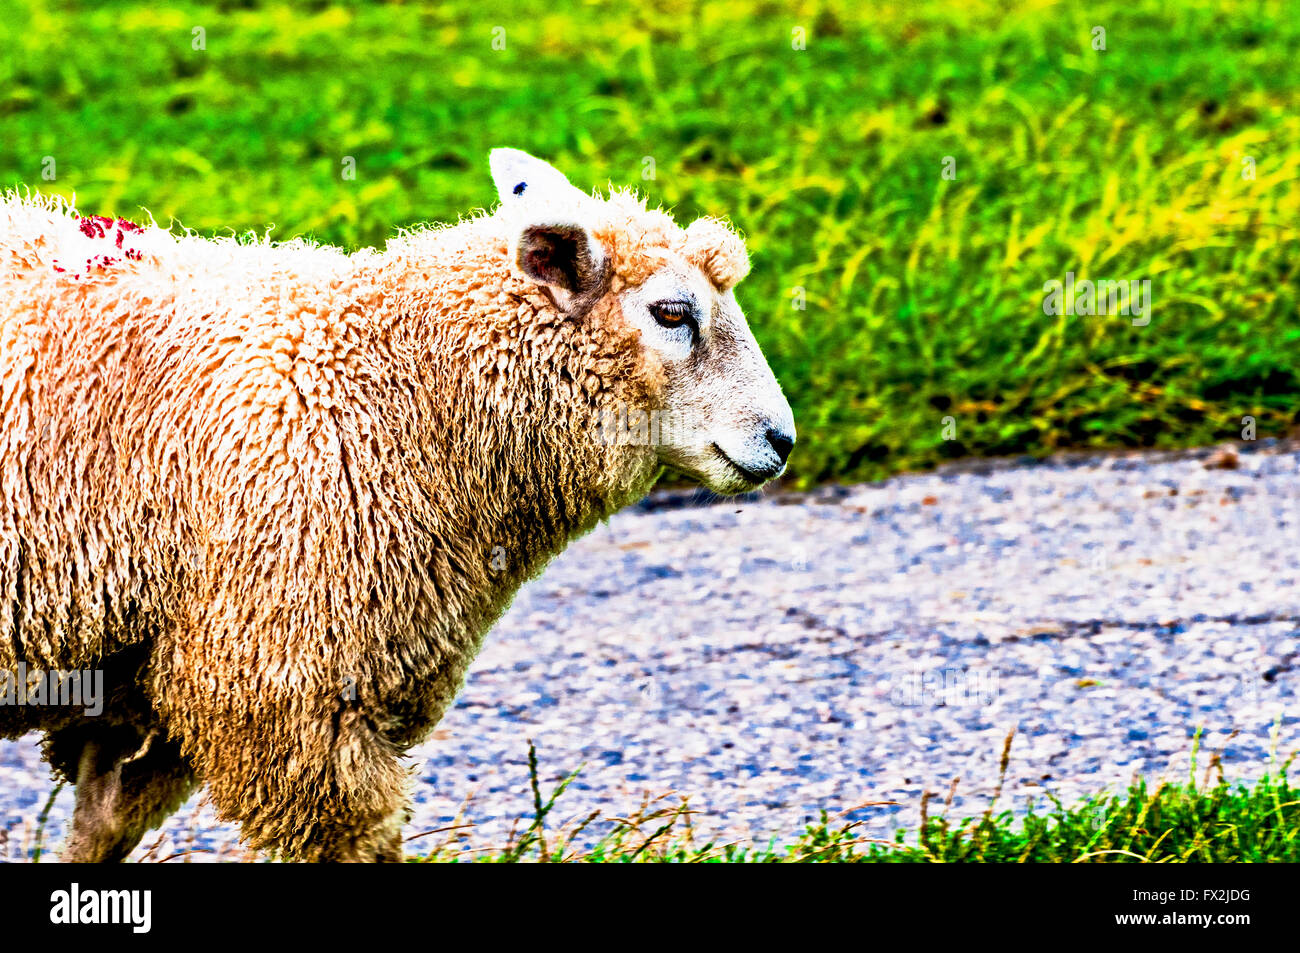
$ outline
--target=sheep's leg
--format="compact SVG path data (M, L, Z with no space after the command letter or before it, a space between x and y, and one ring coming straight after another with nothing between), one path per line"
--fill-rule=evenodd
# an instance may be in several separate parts
M376 823L361 827L346 826L327 835L319 844L300 855L300 859L321 862L355 863L360 862L401 862L403 858L401 830L409 817L409 810L404 806Z
M285 860L308 862L398 862L402 860L402 829L409 817L408 778L394 750L367 730L350 731L344 726L329 752L290 752L264 738L248 739L244 751L255 763L246 760L229 774L220 766L208 777L214 801L223 817L239 821L245 841L255 848L272 851Z
M159 825L189 797L199 782L173 743L152 735L142 739L136 732L119 729L92 735L83 742L76 770L76 798L71 831L59 856L63 862L117 862L129 855L147 831Z
M402 828L409 817L403 771L395 764L364 767L365 781L351 775L358 766L351 763L345 772L329 768L312 780L320 783L320 794L302 789L301 779L284 776L281 765L274 765L272 774L252 792L240 777L211 777L213 799L222 818L239 822L244 840L256 849L269 851L285 860L301 862L351 863L402 861Z
M251 699L247 717L233 718L209 707L213 698L231 697L215 692L203 699L187 693L181 732L194 738L189 748L220 818L240 824L243 841L254 850L267 851L284 860L318 862L401 861L401 833L408 814L409 775L400 762L401 749L378 732L357 710L343 710L336 699L284 695ZM181 679L172 684L173 696L181 685Z
M218 571L209 582L204 601L189 606L190 617L155 644L149 675L150 696L171 737L176 737L207 786L219 818L240 824L243 841L253 849L296 861L355 861L400 860L401 828L407 813L409 777L401 762L403 743L384 734L388 720L371 684L367 652L382 651L382 642L352 620L366 615L344 600L353 587L303 586L298 576L283 578L269 594L264 587L289 570L320 574L327 579L353 578L341 568L323 569L319 553L298 563L278 549L269 554L253 542L234 540L228 549L209 557ZM286 600L285 593L296 593L300 601Z

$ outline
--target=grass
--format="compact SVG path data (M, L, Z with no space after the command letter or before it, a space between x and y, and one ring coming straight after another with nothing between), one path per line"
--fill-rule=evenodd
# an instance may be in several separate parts
M594 812L557 826L550 820L558 803L581 769L566 776L548 794L543 791L536 748L529 746L530 813L516 821L505 844L470 848L474 825L459 817L448 826L409 835L406 850L414 863L1250 863L1300 862L1300 793L1287 778L1295 754L1281 763L1274 755L1269 772L1253 783L1226 780L1219 753L1214 754L1198 785L1195 774L1200 733L1195 734L1188 780L1180 783L1161 782L1153 788L1137 778L1123 794L1101 794L1071 806L1049 797L1050 810L1042 811L1031 801L1021 814L997 808L1009 762L1014 730L1004 744L995 791L986 810L977 816L949 817L959 781L954 778L940 812L931 811L931 793L922 798L916 826L898 829L893 840L864 837L861 820L844 820L869 808L892 806L897 802L868 801L832 816L827 812L783 842L731 843L700 839L688 798L646 796L634 810L613 818ZM190 855L214 853L196 846L198 810L190 818L188 842L184 849L163 848L165 832L144 853L141 863L190 862ZM59 784L17 846L17 855L38 864L44 856L47 821ZM230 843L215 853L218 861L252 862L268 859ZM430 835L442 835L428 847ZM581 836L591 828L598 836Z
M1300 23L1284 0L1006 4L992 0L924 0L889 6L827 0L791 11L767 0L629 5L519 0L507 15L476 4L234 2L159 6L139 0L79 4L16 0L0 21L0 183L74 194L85 211L176 220L205 232L274 228L277 238L304 235L350 247L383 242L395 227L448 218L494 202L484 160L489 147L508 143L549 158L583 186L630 182L680 215L727 214L748 234L756 266L739 297L792 401L801 432L790 479L798 484L876 477L965 455L1043 454L1060 448L1181 447L1239 437L1244 415L1256 417L1259 437L1289 433L1300 405L1300 328L1296 325L1300 224ZM1070 272L1092 279L1150 279L1155 307L1143 328L1122 317L1045 316L1042 286ZM1106 51L1092 49L1096 25L1106 28ZM795 28L805 30L806 49L792 49Z
M535 749L530 746L529 761L534 813L524 831L499 848L465 851L459 843L468 825L456 824L432 833L444 833L444 840L420 859L424 862L747 863L1083 863L1251 863L1300 861L1300 792L1287 781L1290 759L1252 785L1225 780L1218 755L1213 757L1199 786L1195 779L1195 747L1189 779L1181 784L1162 783L1150 791L1145 781L1136 780L1123 795L1099 795L1071 807L1053 799L1051 811L1037 811L1032 803L1019 820L1010 810L994 814L1007 768L1013 732L1004 745L996 793L983 815L953 820L947 814L958 784L954 780L942 814L931 816L928 795L922 799L920 818L914 831L899 830L894 842L862 837L857 830L862 822L836 822L826 812L785 844L756 845L697 843L688 801L668 805L665 798L646 800L629 816L605 819L608 831L591 844L582 845L577 836L599 818L597 813L578 820L573 826L546 834L546 820L577 772L564 779L547 798L541 793Z

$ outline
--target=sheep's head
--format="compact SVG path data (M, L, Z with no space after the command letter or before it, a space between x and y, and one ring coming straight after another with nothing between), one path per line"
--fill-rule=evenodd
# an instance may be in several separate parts
M681 230L664 212L647 210L632 194L615 191L605 200L579 192L552 166L514 149L492 151L491 168L511 230L511 256L520 273L545 287L558 309L578 315L603 306L639 338L640 362L655 385L646 389L642 406L602 409L606 416L593 428L603 439L653 445L657 462L681 471L719 493L748 492L782 473L795 438L793 414L736 301L734 287L750 269L744 242L724 223L706 217Z

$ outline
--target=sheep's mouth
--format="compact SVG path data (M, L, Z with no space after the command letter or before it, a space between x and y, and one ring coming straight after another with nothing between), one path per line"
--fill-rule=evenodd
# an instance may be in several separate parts
M771 478L771 474L764 474L746 468L727 455L717 443L713 443L710 448L751 486L756 487L765 483Z

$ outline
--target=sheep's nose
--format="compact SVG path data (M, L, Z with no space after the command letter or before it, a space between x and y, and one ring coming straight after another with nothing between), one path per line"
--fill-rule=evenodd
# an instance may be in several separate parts
M769 428L766 435L768 441L780 460L782 465L784 465L794 445L794 438L777 428Z

